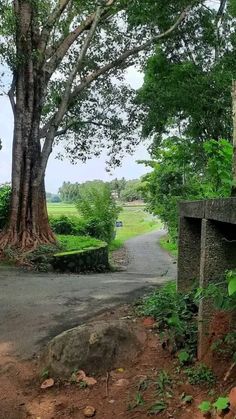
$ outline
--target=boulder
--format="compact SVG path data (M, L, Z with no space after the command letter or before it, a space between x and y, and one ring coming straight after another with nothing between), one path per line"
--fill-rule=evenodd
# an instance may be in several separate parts
M112 321L100 321L82 325L66 331L52 339L48 345L42 358L42 368L46 368L50 371L51 375L64 378L69 377L75 370L83 370L88 374L95 374L104 373L114 368L122 366L134 359L141 350L145 342L146 336L134 323L126 320L116 320Z

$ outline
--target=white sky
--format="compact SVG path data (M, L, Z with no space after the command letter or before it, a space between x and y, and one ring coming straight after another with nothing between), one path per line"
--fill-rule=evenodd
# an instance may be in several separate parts
M149 158L147 150L147 145L143 145L138 146L134 155L125 157L121 167L116 169L111 173L107 173L105 165L106 157L105 153L99 158L94 158L84 164L80 162L76 165L72 165L68 160L60 161L55 158L55 151L50 158L46 174L46 188L48 192L57 192L63 181L78 182L82 182L95 179L110 180L115 177L120 178L124 176L127 180L139 177L147 172L147 168L142 165L137 165L136 160ZM10 181L11 173L11 150L13 130L13 120L12 113L8 98L5 96L0 96L0 137L2 141L2 149L0 152L0 184L6 182ZM132 67L127 73L127 83L131 84L133 88L138 88L142 85L143 79L143 75L139 73Z

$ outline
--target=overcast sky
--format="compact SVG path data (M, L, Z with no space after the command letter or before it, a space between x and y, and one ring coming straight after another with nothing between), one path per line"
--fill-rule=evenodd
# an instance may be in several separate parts
M123 161L122 167L116 169L111 173L107 173L105 164L106 158L105 152L100 158L93 158L85 164L79 163L73 166L68 160L60 161L55 158L57 150L51 155L46 174L46 188L48 192L57 192L63 181L78 182L95 179L110 180L115 177L121 178L123 176L128 179L132 179L137 178L147 172L147 168L142 165L137 164L135 160L149 158L147 150L147 145L140 145L133 156L127 156ZM12 113L8 98L5 96L0 96L0 137L2 141L2 149L0 152L0 184L6 182L10 181L11 171L11 149L13 130L13 120ZM127 73L127 83L131 84L133 88L139 88L142 84L143 80L143 76L132 67Z

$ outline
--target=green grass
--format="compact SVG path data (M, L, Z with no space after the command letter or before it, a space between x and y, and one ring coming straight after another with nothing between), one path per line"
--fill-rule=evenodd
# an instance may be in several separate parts
M178 254L178 249L177 244L170 241L168 237L169 236L165 236L160 239L160 243L161 247L170 253L173 257L177 258Z
M65 252L69 252L78 250L82 250L90 248L97 248L104 245L105 243L101 241L91 237L87 236L78 236L58 235L57 237Z
M123 227L116 229L116 238L110 246L110 250L112 251L122 247L123 243L130 238L141 235L161 227L161 222L156 218L155 218L145 211L145 207L141 206L128 206L124 207L118 218L120 220L123 222ZM71 216L77 216L79 215L75 205L71 204L57 203L48 203L48 209L49 215L54 216L66 215Z
M47 206L49 215L54 216L66 215L69 216L78 216L78 211L75 206L74 204L60 203L48 203Z
M123 211L119 214L119 220L123 222L123 227L116 229L116 239L112 243L110 247L111 250L115 250L121 247L125 241L133 237L141 235L154 230L162 226L160 221L152 216L146 212L144 207L124 207Z

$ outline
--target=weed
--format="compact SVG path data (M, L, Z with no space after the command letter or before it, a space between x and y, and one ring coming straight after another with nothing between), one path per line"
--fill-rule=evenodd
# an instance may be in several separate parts
M171 282L144 299L142 301L138 307L138 313L141 315L153 317L157 322L159 331L165 336L165 339L171 346L175 352L183 348L191 355L195 355L196 351L197 335L197 329L196 314L198 310L194 300L195 292L190 292L186 294L177 293L176 284Z
M196 366L191 368L185 369L185 373L186 373L190 384L195 385L204 385L209 386L215 383L215 377L211 369L209 369L206 365L202 364L200 364Z
M181 398L182 403L184 404L188 404L192 403L193 399L193 396L189 395L187 395L184 393L182 393Z
M43 369L43 371L41 373L41 378L45 380L49 378L49 370L45 369Z
M162 370L159 374L156 382L157 392L162 395L166 393L167 389L172 385L172 381L171 378L165 370Z
M147 378L144 378L146 379L142 379L139 383L138 385L138 389L139 391L143 391L147 390L147 389L149 386L151 382L151 380Z
M201 413L205 414L210 413L210 412L212 408L211 402L207 401L203 401L198 407L201 412Z
M178 358L181 366L182 366L187 363L191 360L191 355L186 351L183 350L178 353Z
M157 414L162 412L166 410L167 406L167 405L164 400L159 400L161 401L158 401L154 404L152 405L148 411L148 413L152 415L153 414Z
M134 401L128 404L128 411L132 410L138 407L139 406L143 406L145 403L143 396L139 390L135 395Z
M83 381L80 381L79 383L79 387L80 389L84 389L87 388L87 383Z
M205 415L210 413L213 411L219 413L223 412L227 412L229 408L230 402L228 397L220 397L213 403L212 403L209 401L203 401L198 407L201 412Z

